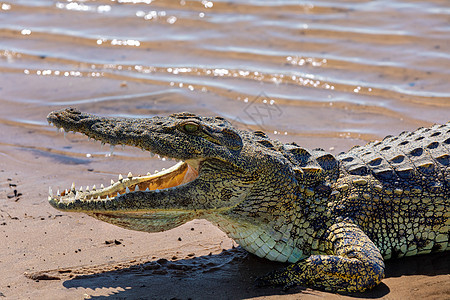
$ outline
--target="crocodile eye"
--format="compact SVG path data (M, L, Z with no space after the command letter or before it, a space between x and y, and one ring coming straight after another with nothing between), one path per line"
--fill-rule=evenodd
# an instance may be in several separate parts
M199 125L195 123L191 122L189 123L187 123L183 125L183 129L188 133L192 133L196 132L199 128Z

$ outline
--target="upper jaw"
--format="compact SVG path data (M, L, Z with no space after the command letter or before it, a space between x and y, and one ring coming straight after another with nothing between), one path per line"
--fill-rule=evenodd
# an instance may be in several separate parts
M186 160L187 157L181 153L173 153L169 154L163 145L163 140L159 136L167 136L163 133L158 132L158 124L160 117L134 119L126 118L101 117L91 114L81 112L73 108L69 108L49 113L47 120L51 126L53 125L63 132L79 132L95 140L99 141L103 144L107 143L111 145L111 151L117 145L126 145L140 148L151 153L152 157L157 154L163 157L168 157L180 160Z
M180 132L179 126L181 121L174 118L173 115L166 117L155 116L150 118L131 118L101 117L91 114L81 112L73 108L69 108L51 112L47 117L48 122L64 132L79 132L95 140L100 141L102 144L109 143L112 151L116 145L126 145L139 148L144 151L148 151L152 157L156 155L166 158L187 161L191 160L194 162L207 158L215 158L227 161L239 167L234 154L237 150L233 150L226 146L219 145L200 136L192 135L188 135L184 132ZM228 137L231 141L240 137L234 131L216 130L215 134L217 140L226 141Z

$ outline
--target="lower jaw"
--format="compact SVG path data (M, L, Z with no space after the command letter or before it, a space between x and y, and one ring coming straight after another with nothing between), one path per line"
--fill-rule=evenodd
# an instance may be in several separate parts
M179 226L195 218L201 218L201 214L192 211L168 210L158 210L149 210L145 212L131 211L121 212L121 211L101 213L86 213L90 216L100 220L126 229L149 232L159 232L171 229Z

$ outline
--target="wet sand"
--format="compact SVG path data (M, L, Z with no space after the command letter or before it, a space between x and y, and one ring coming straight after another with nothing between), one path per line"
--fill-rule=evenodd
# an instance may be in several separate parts
M87 112L110 116L143 117L185 111L225 117L241 128L265 131L273 138L311 148L321 147L334 154L388 135L450 120L448 1L341 1L294 4L290 1L259 3L252 1L93 1L4 1L0 3L0 242L0 299L81 299L85 298L132 299L315 299L319 298L450 299L450 270L448 253L387 262L387 277L379 287L366 293L349 296L336 295L300 287L284 292L279 288L255 288L253 282L256 277L283 265L260 259L248 254L219 230L205 221L196 220L170 231L152 234L125 230L93 219L84 215L62 213L47 205L48 186L55 190L68 188L74 182L79 186L107 184L121 173L143 174L172 165L129 147L110 151L80 135L68 134L66 138L46 124L46 115L52 110L73 106Z

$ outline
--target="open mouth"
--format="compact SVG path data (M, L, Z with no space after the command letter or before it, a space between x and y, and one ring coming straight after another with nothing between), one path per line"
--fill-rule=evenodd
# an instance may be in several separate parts
M198 177L201 163L201 159L193 159L188 161L181 161L169 168L160 172L156 171L152 174L148 173L145 175L133 176L130 171L126 177L120 174L116 183L112 178L110 185L105 187L103 184L99 187L94 186L90 187L89 186L76 188L74 182L70 189L66 189L61 192L58 190L55 195L49 186L49 195L48 199L54 206L60 203L69 203L77 201L109 201L128 193L141 192L145 192L158 193L165 190L177 188L192 181ZM59 130L66 132L63 128L59 128ZM155 155L153 152L151 156Z

